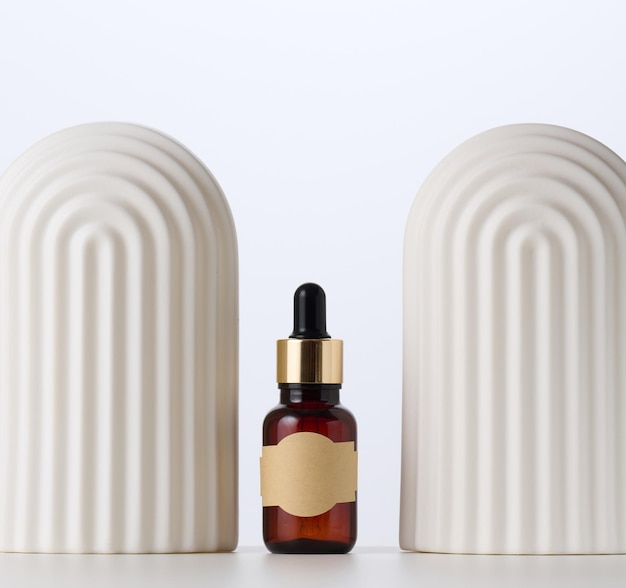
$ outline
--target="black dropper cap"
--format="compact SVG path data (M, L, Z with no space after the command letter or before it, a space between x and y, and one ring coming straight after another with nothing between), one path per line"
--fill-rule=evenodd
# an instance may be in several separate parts
M294 297L294 330L288 339L277 340L277 383L282 384L341 384L343 380L343 341L339 339L332 339L326 330L326 299L324 291L319 285L312 283L305 283L296 290Z
M298 288L294 295L294 328L290 338L301 339L326 339L331 337L326 329L326 298L324 290L318 285L314 283L305 283Z

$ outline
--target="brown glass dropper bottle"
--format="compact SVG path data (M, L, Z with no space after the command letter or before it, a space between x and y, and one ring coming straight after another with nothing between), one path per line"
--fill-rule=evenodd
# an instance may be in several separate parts
M326 329L326 303L324 290L316 284L308 283L297 288L294 298L294 329L289 339L277 341L277 376L280 392L280 404L266 416L263 427L263 455L261 459L261 491L263 498L263 533L266 546L272 553L347 553L355 545L357 528L356 484L357 480L356 423L353 415L340 404L339 393L342 381L342 340L331 339Z

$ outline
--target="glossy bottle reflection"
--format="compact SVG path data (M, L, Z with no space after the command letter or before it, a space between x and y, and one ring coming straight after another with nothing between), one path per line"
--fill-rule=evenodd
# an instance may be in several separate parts
M339 384L280 384L281 396L280 404L266 416L263 429L263 445L276 445L286 436L299 432L311 432L321 434L335 442L354 441L356 451L356 422L351 413L339 404ZM300 517L289 514L278 506L263 507L263 532L266 546L272 553L347 553L355 545L357 532L357 505L356 501L337 504L325 513L311 517Z

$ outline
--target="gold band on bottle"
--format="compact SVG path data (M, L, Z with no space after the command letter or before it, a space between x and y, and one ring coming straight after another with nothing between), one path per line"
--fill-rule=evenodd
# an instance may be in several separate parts
M341 384L343 379L343 341L339 339L282 339L277 341L277 383Z

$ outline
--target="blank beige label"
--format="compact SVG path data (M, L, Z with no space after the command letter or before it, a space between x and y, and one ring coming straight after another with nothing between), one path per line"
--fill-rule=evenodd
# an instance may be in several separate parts
M277 445L263 446L261 461L261 493L263 500L263 506L279 506L290 514L303 517L319 515L331 509L336 504L356 501L357 477L357 455L353 441L336 443L319 433L301 432L289 435L280 441Z

